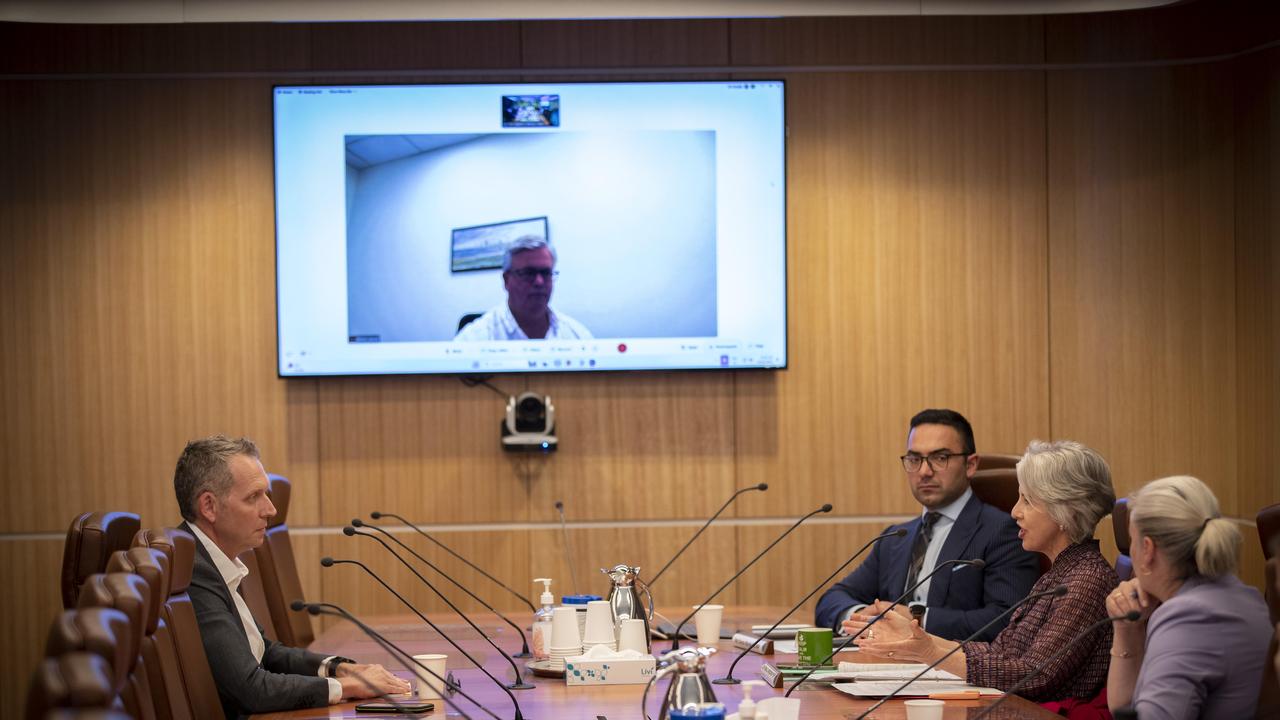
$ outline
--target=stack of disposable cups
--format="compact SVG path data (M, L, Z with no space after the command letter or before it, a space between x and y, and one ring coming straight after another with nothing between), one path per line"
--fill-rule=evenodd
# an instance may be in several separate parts
M615 630L612 617L612 613L609 602L601 600L587 603L585 630L582 643L584 652L598 646L604 646L610 650L616 650Z
M560 606L553 609L551 640L549 651L549 666L554 670L561 671L565 669L565 658L581 655L583 651L582 642L579 632L576 611L573 607Z
M649 652L645 631L645 619L638 618L636 619L622 619L619 624L618 651L634 650L645 655Z

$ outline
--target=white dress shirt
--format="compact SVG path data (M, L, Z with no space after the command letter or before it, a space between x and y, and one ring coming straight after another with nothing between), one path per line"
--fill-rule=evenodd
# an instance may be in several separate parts
M265 641L258 626L238 588L243 580L249 573L247 566L237 558L232 560L201 530L193 523L188 523L192 533L208 552L217 570L227 586L238 613L252 653L256 661L261 664L265 651ZM327 678L329 689L329 704L341 702L342 694L341 684L334 678ZM332 656L323 661L316 674L324 677L327 668L334 658Z
M460 330L455 336L454 341L519 340L530 339L519 325L506 302L492 308ZM544 339L592 339L593 335L583 324L567 315L548 306L550 323Z

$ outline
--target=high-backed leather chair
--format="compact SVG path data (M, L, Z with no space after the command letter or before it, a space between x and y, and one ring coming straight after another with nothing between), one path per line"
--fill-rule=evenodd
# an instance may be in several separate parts
M144 547L137 547L114 553L108 563L107 573L132 573L145 581L149 587L147 621L144 626L140 646L141 663L140 669L146 673L153 706L157 720L191 720L190 705L169 626L162 616L170 585L169 572L171 557L161 550Z
M1280 544L1280 502L1264 508L1256 515L1257 529L1265 559L1270 559L1275 556Z
M78 601L81 582L90 575L103 572L112 553L118 550L127 549L140 527L140 518L136 514L124 512L86 512L73 520L67 533L63 556L61 585L64 610L74 608Z
M978 471L998 469L1014 469L1022 457L1021 455L999 454L979 454Z
M162 617L169 627L190 706L190 716L196 720L223 720L223 711L204 648L196 615L187 591L191 580L194 562L196 540L190 533L174 528L141 530L135 539L135 545L159 549L171 557L169 594L162 609Z
M249 573L241 582L239 586L239 591L250 611L262 630L264 635L273 639L279 639L279 635L275 628L263 581L261 568L258 562L256 551L250 550L240 554L239 559L248 569Z
M1123 581L1133 578L1134 572L1130 553L1131 545L1131 539L1129 531L1129 511L1128 498L1118 498L1115 503L1112 516L1115 541L1118 552L1115 567L1119 580Z
M978 470L970 481L970 485L975 495L984 502L1006 512L1010 512L1018 500L1019 494L1016 470L1010 468L996 468L998 469Z
M146 627L150 624L152 608L150 601L151 589L147 581L137 574L123 572L94 574L88 577L82 586L78 609L97 608L113 608L125 614L129 620L128 652L125 683L120 694L125 710L137 720L155 720L154 703L146 670L140 653Z
M133 629L129 618L125 613L113 608L96 607L63 611L54 621L50 628L46 643L46 657L55 657L74 652L88 652L97 655L107 662L110 669L112 704L116 703L127 680L131 659Z
M27 696L26 715L27 720L42 720L56 708L110 709L116 699L113 686L114 673L109 663L98 654L89 652L72 652L44 659L35 671Z
M288 532L287 515L290 503L291 485L287 479L271 473L269 494L278 513L269 521L263 545L254 550L262 577L262 583L274 628L278 635L276 639L289 646L305 648L314 641L315 637L308 614L293 611L289 606L294 600L303 599L301 584Z

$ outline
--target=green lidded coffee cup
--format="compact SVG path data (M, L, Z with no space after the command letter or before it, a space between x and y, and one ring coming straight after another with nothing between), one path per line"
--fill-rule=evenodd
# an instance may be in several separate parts
M833 630L829 628L810 627L798 630L796 634L797 654L797 665L817 665L826 660L829 664L833 648Z

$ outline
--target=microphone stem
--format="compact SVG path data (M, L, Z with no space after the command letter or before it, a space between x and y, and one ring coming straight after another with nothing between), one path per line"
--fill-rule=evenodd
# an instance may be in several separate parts
M414 658L408 653L392 643L379 633L338 606L327 603L316 603L312 605L318 612L345 619L354 624L376 643L394 657L399 657L403 660L407 660L438 680L447 688L451 688L496 720L501 720L497 715L490 711L473 698L461 691L461 689L448 684L447 679L443 678ZM451 700L442 695L441 699L465 718L470 719L468 715Z
M406 526L415 531L457 559L475 570L488 579L513 595L529 607L531 613L538 610L529 599L512 589L484 570L411 522L395 513L380 513L380 515L397 519Z
M815 515L829 510L831 506L825 506L807 514L799 519L782 534L772 542L758 554L745 566L736 573L696 607L692 613L676 624L673 633L671 651L677 650L681 635L681 629L683 625L696 615L697 611L709 603L748 569L806 520Z
M869 541L852 555L848 559L782 616L779 620L736 657L723 680L734 680L733 673L739 661L761 642L766 638L793 613L797 610L815 594L839 574L868 548L874 543L882 539L896 535L898 533L890 532L876 537Z
M518 685L522 684L523 680L520 672L511 658L496 645L490 637L486 634L464 613L456 606L428 580L397 553L384 541L379 537L365 533L356 532L355 534L370 537L378 542L403 565L408 569L417 577L469 625L473 629L483 638L511 665L514 675L514 684ZM420 613L410 604L406 600L393 590L388 585L375 575L374 577L390 591L398 597L426 622L425 616ZM494 677L493 680L505 689L508 689ZM459 651L465 653L462 649L455 644ZM365 568L367 572L369 568Z
M1032 594L1005 610L968 637L946 652L939 658L859 715L855 720L862 720L900 692L925 674L939 665L961 649L965 643L979 636L991 627L1018 608L1033 600L1046 596L1059 594L1064 586L1059 586L1052 589Z
M573 589L575 595L579 595L576 575L576 571L574 565L574 556L571 545L562 503L556 503L556 509L560 517L563 541L565 546L566 557Z
M647 583L650 588L682 553L705 531L713 521L717 519L741 493L756 489L756 485L736 491L704 524L667 562Z
M905 599L913 594L917 588L943 568L949 565L972 562L963 560L950 560L936 565L934 569L921 578L897 598L887 607L879 613L859 631L845 640L842 644L835 648L828 656L818 663L787 690L783 697L790 697L791 693L801 684L807 680L811 675L851 644L876 622Z
M520 636L522 640L522 651L528 654L528 644L526 636L521 628L474 593L444 572L438 567L390 533L378 526L366 523L366 527L381 530L385 535L441 576L475 600L514 629Z

